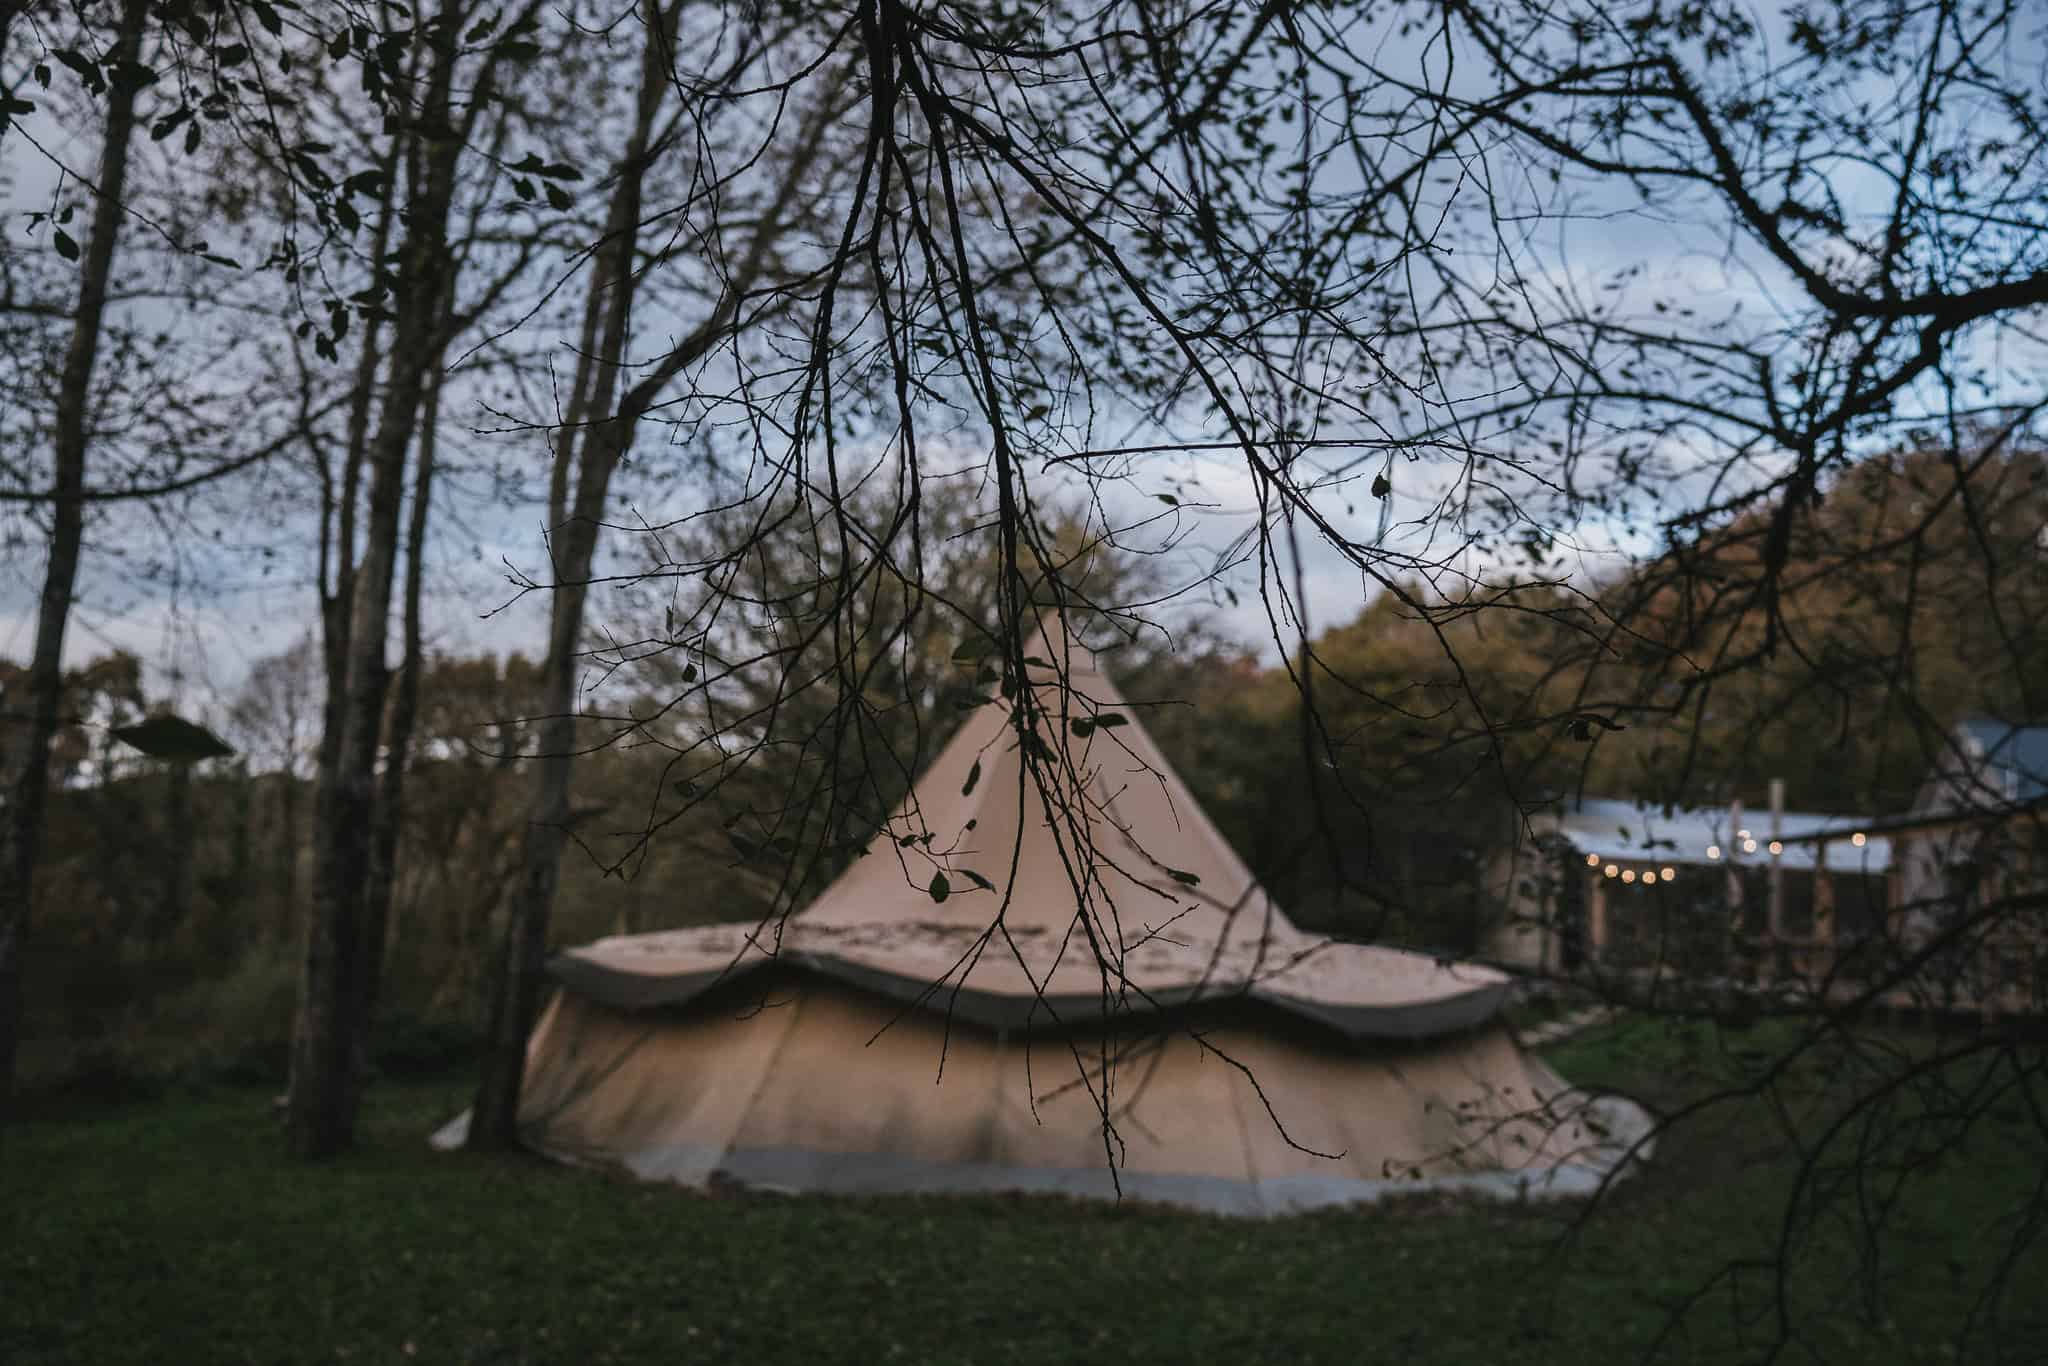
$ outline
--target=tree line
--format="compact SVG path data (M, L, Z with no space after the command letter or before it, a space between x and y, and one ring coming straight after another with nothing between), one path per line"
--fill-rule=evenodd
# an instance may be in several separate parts
M1722 686L1710 711L1671 697L1668 678L1634 652L1579 648L1599 604L1661 591L1660 568L1649 565L1591 595L1528 595L1515 615L1470 615L1456 625L1458 663L1478 678L1475 696L1452 674L1432 624L1391 593L1312 643L1323 699L1317 712L1349 797L1318 810L1300 750L1301 697L1287 672L1192 613L1169 644L1121 645L1095 621L1095 635L1134 708L1255 874L1302 923L1329 933L1461 955L1485 954L1508 911L1489 881L1489 861L1515 844L1523 816L1579 794L1658 803L1686 796L1762 807L1769 778L1793 778L1801 808L1883 817L1904 811L1940 756L1895 700L1897 641L1914 641L1916 671L1941 680L1929 727L2020 712L2026 679L1984 666L1977 651L2012 637L2041 650L2048 591L2038 530L2048 509L2048 450L2004 449L1974 466L1968 490L2010 590L1996 604L1976 594L1977 547L1960 500L1929 507L1952 456L1921 446L1862 467L1792 553L1795 582L1854 546L1860 577L1824 586L1813 610L1841 664L1822 690L1802 667L1754 670ZM524 866L521 790L549 754L579 753L577 796L560 824L564 886L550 944L773 914L793 857L781 821L815 805L815 756L780 736L816 734L829 718L818 694L789 698L782 729L742 774L721 782L692 757L709 728L675 712L691 663L587 638L583 646L615 669L601 715L585 712L566 746L545 738L545 678L528 658L426 654L412 699L387 703L380 742L410 793L391 855L390 919L365 951L388 999L364 1027L367 1052L393 1019L474 1040L483 1020L490 945ZM239 754L191 768L136 755L113 732L157 710L135 656L115 653L69 673L52 763L56 792L40 921L38 1037L92 1058L94 1033L147 1035L152 1005L269 974L268 1017L235 1021L274 1067L306 912L320 672L314 640L259 662L216 720ZM929 631L910 638L866 717L828 856L795 895L807 898L864 846L977 697L975 668L953 659L956 636ZM1642 701L1624 729L1582 736L1554 720L1591 689ZM1129 599L1160 579L1155 562L1097 548L1086 581ZM961 555L932 586L985 615L986 563ZM769 544L765 601L812 573L797 536ZM757 671L735 673L721 697L737 716L764 711L774 690ZM1915 558L1885 550L1898 518L1933 517ZM1348 859L1334 867L1318 859L1319 821L1334 824ZM977 509L967 501L934 514L941 525L969 526ZM1841 764L1844 731L1883 764ZM716 800L691 807L694 792L717 784ZM641 605L650 632L667 612Z

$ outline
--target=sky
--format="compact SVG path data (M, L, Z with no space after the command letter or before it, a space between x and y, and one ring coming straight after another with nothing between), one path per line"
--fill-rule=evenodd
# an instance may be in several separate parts
M202 715L222 709L253 661L288 648L316 626L313 587L292 567L265 574L258 559L229 552L207 557L188 581L145 588L95 565L75 615L67 653L74 663L115 648L133 650L148 662L154 692L183 709ZM1735 253L1713 223L1676 216L1656 220L1596 204L1544 227L1527 245L1541 282L1555 288L1594 289L1623 268L1641 268L1624 290L1646 302L1654 295L1695 297L1705 310L1762 320L1775 313L1783 283ZM516 593L506 563L544 579L542 511L532 499L507 502L456 485L437 500L427 617L430 648L453 653L538 653L544 640L547 596ZM1112 520L1136 520L1160 513L1157 495L1171 488L1179 503L1170 520L1183 539L1174 560L1190 573L1239 539L1253 521L1253 486L1241 465L1220 454L1175 456L1105 490L1104 505ZM1419 548L1427 532L1416 528L1452 477L1427 465L1399 468L1385 509L1362 486L1373 470L1322 503L1343 532L1394 551ZM1673 485L1627 511L1545 527L1565 553L1562 570L1584 582L1606 577L1657 546L1656 497L1667 507L1686 503L1698 490ZM47 251L46 239L30 235L22 216L47 202L58 179L55 163L90 158L90 146L50 119L28 121L48 156L11 137L0 156L6 175L7 251ZM1308 626L1320 631L1355 617L1372 591L1337 551L1310 535L1303 540ZM1273 658L1293 640L1274 640L1248 565L1176 609L1199 614ZM0 657L25 658L33 631L33 601L42 566L32 544L0 560ZM498 438L495 459L538 466L544 457L535 435ZM94 532L100 540L125 534L115 520L101 520ZM1474 574L1502 568L1475 553L1466 562ZM1853 173L1840 181L1854 204L1857 183ZM593 602L593 625L604 617L602 597ZM489 423L472 405L471 421Z

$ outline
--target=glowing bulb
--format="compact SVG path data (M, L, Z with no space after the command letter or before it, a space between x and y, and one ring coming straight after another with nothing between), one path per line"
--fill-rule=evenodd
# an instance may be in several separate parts
M1738 839L1746 840L1751 837L1751 832L1746 829L1742 829L1737 832Z
M1781 842L1776 840L1771 840L1768 846L1768 851L1773 855L1778 855L1783 853L1783 846Z
M1623 870L1620 875L1621 879L1624 883L1632 883L1635 879L1635 872L1632 870Z
M1857 847L1863 847L1866 843L1866 835L1861 832L1857 832L1851 835L1851 844Z
M1721 854L1720 848L1716 845L1709 845L1706 850L1706 855L1709 860L1716 860L1720 858Z
M1646 870L1642 875L1642 879L1645 884L1655 884L1658 880L1658 876L1656 872L1652 870Z
M1610 863L1605 866L1604 875L1609 878L1617 877L1619 870L1616 865Z
M1674 869L1668 866L1661 869L1661 876L1664 881L1669 882L1674 880L1676 875Z
M1756 852L1757 846L1756 841L1752 838L1745 838L1743 841L1743 851L1747 853L1752 853Z
M1586 857L1586 862L1588 866L1597 866L1601 863L1598 855L1589 853Z

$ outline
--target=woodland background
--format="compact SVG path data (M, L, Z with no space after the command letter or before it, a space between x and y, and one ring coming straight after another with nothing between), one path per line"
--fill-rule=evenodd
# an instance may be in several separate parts
M1798 809L1869 815L1902 813L1938 757L1941 731L1962 717L2025 715L2048 660L2048 451L2023 445L1970 464L1972 510L1995 553L1999 601L1985 599L1983 543L1967 527L1950 454L1931 444L1859 466L1804 531L1814 561L1844 545L1910 545L1797 595L1795 612L1862 646L1833 671L1791 656L1717 687L1702 706L1671 715L1650 672L1597 632L1598 612L1570 593L1503 594L1516 609L1428 623L1390 594L1314 643L1315 717L1339 762L1305 766L1301 693L1293 676L1201 622L1104 653L1128 698L1227 837L1304 926L1456 954L1478 954L1505 912L1483 877L1489 856L1521 839L1518 815L1575 794L1761 806L1769 779L1783 778ZM322 685L312 644L261 661L214 725L240 753L195 765L142 758L111 733L155 711L136 657L112 654L66 676L66 712L83 720L60 731L47 880L39 884L24 1081L32 1087L145 1085L181 1072L283 1081L302 943L312 798L309 776ZM374 1054L388 1067L433 1069L472 1055L481 1041L489 947L501 933L525 815L523 785L542 705L534 663L524 658L434 656L422 674ZM674 696L678 666L643 660L630 684L592 663L617 720L588 720L554 943L772 915L790 860L768 834L804 754L792 747L648 838L677 803L679 748L630 718L656 716ZM954 661L951 633L918 638L899 677L874 682L898 752L928 760L975 697L975 665ZM1567 715L1588 696L1647 696L1646 721L1583 738L1569 723L1509 728L1504 718ZM1654 567L1603 586L1599 598L1641 624L1682 610ZM1149 562L1098 550L1085 581L1106 596L1143 596ZM1903 707L1885 644L1905 636L1924 711ZM986 567L965 560L938 589L970 602ZM1326 822L1354 862L1333 868L1324 854ZM2016 641L2039 663L2017 673L2001 666ZM878 786L889 801L906 791L915 763ZM845 852L811 872L804 897L846 861ZM1445 631L1465 676L1446 663Z

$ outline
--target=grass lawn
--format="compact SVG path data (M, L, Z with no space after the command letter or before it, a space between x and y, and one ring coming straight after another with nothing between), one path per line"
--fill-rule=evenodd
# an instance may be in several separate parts
M1776 1325L1768 1270L1711 1281L1732 1260L1771 1257L1792 1165L1759 1101L1715 1111L1668 1139L1656 1165L1570 1238L1569 1208L1401 1207L1255 1222L1031 1199L795 1199L646 1187L526 1160L483 1161L431 1153L423 1134L466 1101L467 1077L373 1090L358 1155L312 1169L286 1160L266 1090L217 1090L36 1117L0 1139L0 1363L241 1362L1206 1362L1599 1362L1629 1359L1653 1345L1685 1297L1712 1282L1658 1360L1754 1361ZM2041 1131L1995 1104L1958 1150L1926 1170L1867 1266L1852 1230L1823 1225L1787 1277L1795 1339L1787 1361L1944 1362L2002 1247L2003 1223L2048 1171ZM1679 1104L1743 1067L1701 1030L1635 1021L1571 1043L1552 1056L1574 1079L1627 1086L1661 1108ZM1980 1330L1961 1360L2038 1360L2048 1337L2048 1257L2036 1246L2019 1265L2005 1323Z

